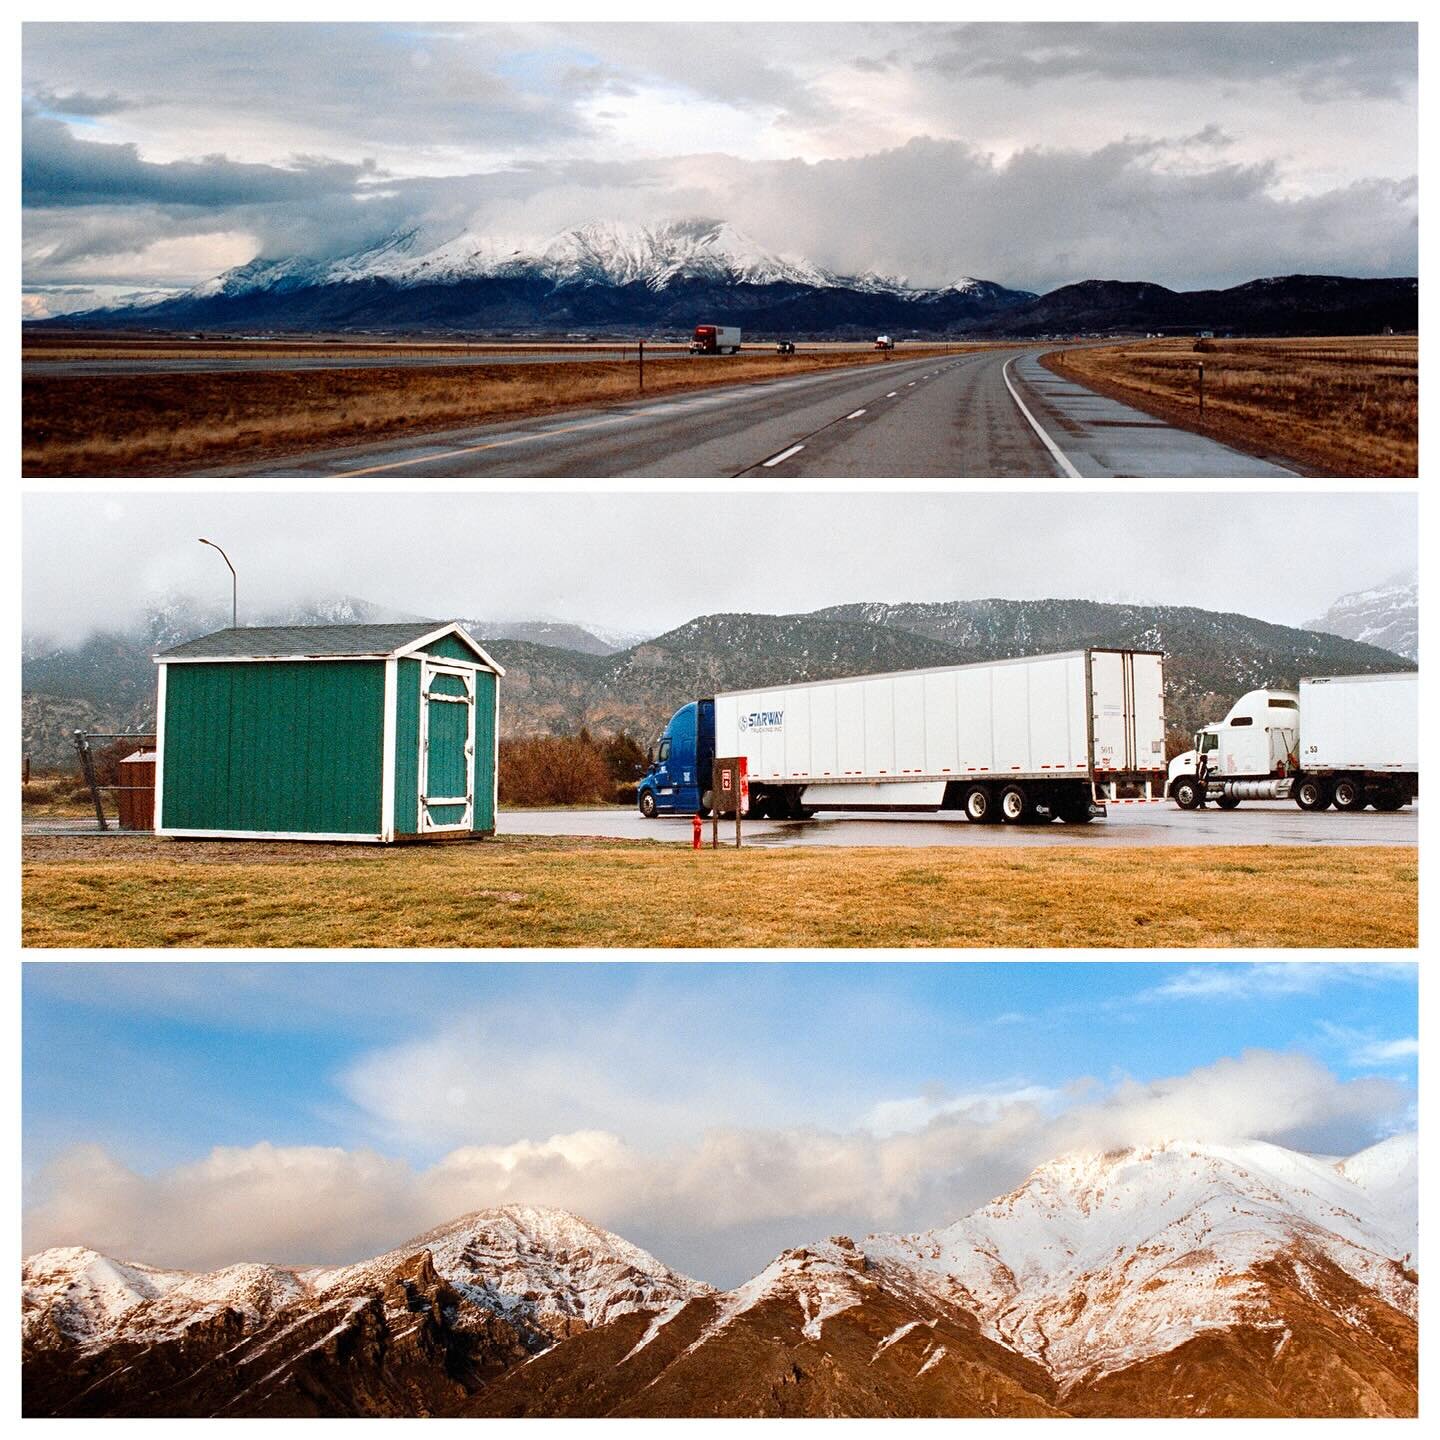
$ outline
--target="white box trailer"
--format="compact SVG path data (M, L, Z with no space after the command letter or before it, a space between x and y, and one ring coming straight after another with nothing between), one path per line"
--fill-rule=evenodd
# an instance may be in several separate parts
M972 821L1088 820L1105 812L1103 802L1160 801L1165 787L1165 736L1162 656L1156 652L1088 648L1058 654L762 688L715 696L715 754L746 757L753 813L800 817L818 809L963 809Z
M690 347L691 354L738 354L742 344L741 327L707 324L695 326Z
M1300 768L1310 773L1359 772L1370 774L1418 774L1418 672L1308 678L1300 681Z

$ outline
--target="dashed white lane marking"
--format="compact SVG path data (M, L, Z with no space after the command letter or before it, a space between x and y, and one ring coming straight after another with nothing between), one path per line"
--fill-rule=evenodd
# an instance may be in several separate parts
M866 409L863 407L852 412L845 417L847 419L854 419L858 418L866 413Z
M918 383L913 381L907 383L907 388L912 388Z
M885 398L894 398L898 395L898 391L891 391L893 392L888 392Z
M796 444L763 462L763 468L773 468L805 448L804 444Z

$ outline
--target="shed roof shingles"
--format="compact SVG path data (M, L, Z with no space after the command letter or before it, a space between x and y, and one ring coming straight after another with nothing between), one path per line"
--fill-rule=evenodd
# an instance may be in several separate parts
M353 624L228 628L191 640L163 652L156 659L253 658L349 656L386 657L424 637L446 628L451 623L438 619L386 624Z

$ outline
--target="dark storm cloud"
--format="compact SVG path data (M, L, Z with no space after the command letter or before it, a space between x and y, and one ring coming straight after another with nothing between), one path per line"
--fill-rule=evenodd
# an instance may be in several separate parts
M28 100L35 109L76 117L98 117L117 113L134 107L138 102L120 96L112 92L103 95L91 94L81 91L62 94L52 89L40 88L29 93Z
M1417 27L1409 23L1308 24L1036 23L957 26L919 66L958 78L999 78L1026 87L1064 78L1111 80L1206 77L1216 81L1288 84L1308 99L1321 100L1351 96L1394 97L1415 84L1418 76Z
M59 120L33 113L24 116L22 135L22 202L28 206L76 206L148 203L213 208L262 203L297 202L315 196L352 191L361 180L378 178L373 162L350 164L314 157L295 157L291 167L236 162L218 154L194 160L155 163L141 159L137 145L97 143L78 138Z

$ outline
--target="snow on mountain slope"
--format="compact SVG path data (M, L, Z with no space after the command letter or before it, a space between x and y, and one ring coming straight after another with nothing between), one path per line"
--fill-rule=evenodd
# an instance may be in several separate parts
M366 1283L375 1274L388 1271L399 1259L422 1249L430 1251L436 1271L472 1302L552 1334L587 1328L636 1310L660 1309L674 1302L712 1293L711 1287L677 1274L642 1249L568 1212L546 1207L511 1205L469 1214L420 1236L389 1253L351 1266L301 1272L301 1277L317 1296Z
M239 1264L208 1273L165 1270L112 1260L88 1249L69 1247L44 1251L26 1260L22 1270L22 1337L39 1344L47 1327L82 1347L109 1344L122 1335L142 1335L152 1340L168 1337L224 1308L235 1309L251 1324L305 1293L292 1271L267 1265Z
M658 291L679 279L703 279L752 284L788 283L829 288L843 282L810 262L770 252L725 221L686 219L641 226L615 221L595 221L561 232L534 249L514 240L466 231L426 250L416 229L401 231L354 255L322 262L301 257L250 261L188 292L195 298L380 279L399 285L444 284L480 278L542 278L558 286L643 284Z
M1349 1181L1367 1193L1395 1246L1413 1257L1418 1251L1418 1136L1412 1132L1390 1137L1338 1163L1336 1168Z
M474 1305L534 1332L541 1344L637 1310L652 1310L713 1293L711 1287L675 1273L642 1249L565 1211L516 1205L473 1213L429 1232L385 1254L346 1266L301 1268L241 1263L213 1272L173 1271L114 1261L89 1249L71 1248L46 1250L26 1260L21 1274L25 1338L41 1346L50 1339L96 1348L121 1339L164 1340L228 1307L250 1327L295 1302L334 1303L381 1290L410 1257L428 1250L435 1272Z
M915 288L903 277L875 274L843 277L802 258L772 252L726 221L692 217L646 225L598 219L561 232L536 245L468 230L430 246L418 228L400 230L356 254L329 260L294 257L252 260L190 290L187 298L198 299L378 280L405 287L483 279L540 279L558 287L643 285L658 292L683 279L757 285L788 284L826 289L838 287L928 301L953 293L978 294L992 287L963 275L944 287Z
M186 1279L186 1272L168 1271L142 1265L117 1262L85 1247L57 1247L26 1258L22 1268L22 1336L28 1340L42 1325L51 1324L65 1338L82 1343L110 1331L131 1309L166 1292Z
M1412 569L1401 573L1378 585L1339 596L1323 615L1307 622L1304 628L1376 645L1411 659L1418 659L1418 571Z
M820 1340L825 1319L863 1303L864 1295L859 1277L864 1271L865 1258L847 1237L835 1237L828 1241L787 1250L754 1278L724 1295L712 1320L688 1349L693 1352L727 1328L734 1321L765 1301L793 1301L803 1318L802 1333L810 1339Z
M1344 1165L1257 1142L1228 1146L1171 1143L1153 1148L1066 1156L1041 1166L1018 1189L949 1227L909 1237L867 1237L863 1249L891 1272L909 1272L932 1293L973 1310L989 1335L1041 1362L1064 1383L1111 1372L1182 1344L1200 1331L1264 1319L1267 1304L1255 1267L1280 1256L1322 1255L1404 1314L1415 1314L1416 1286L1395 1263L1414 1251L1397 1226L1395 1193L1404 1181L1367 1186L1346 1175ZM1403 1175L1403 1152L1400 1147L1379 1157L1356 1157L1357 1173L1374 1177Z

